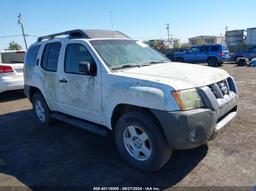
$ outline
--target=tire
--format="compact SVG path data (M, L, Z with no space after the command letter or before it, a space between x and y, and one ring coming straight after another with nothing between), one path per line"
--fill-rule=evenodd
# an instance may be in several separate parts
M244 57L240 56L238 56L234 59L236 64L238 65L239 64L239 60Z
M39 123L46 126L50 124L51 118L50 119L51 113L51 112L44 98L41 93L35 93L32 98L33 111L37 121Z
M207 59L207 62L209 66L215 67L219 66L219 64L217 58L213 57L211 57Z
M160 128L158 123L149 115L142 111L133 110L129 111L125 114L117 121L114 134L117 147L122 157L127 163L136 168L145 172L153 172L159 170L169 160L172 153L172 149L168 144L165 138L163 133Z

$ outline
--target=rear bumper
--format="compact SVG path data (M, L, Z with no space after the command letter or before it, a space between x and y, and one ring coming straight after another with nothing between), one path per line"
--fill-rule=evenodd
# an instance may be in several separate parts
M14 77L0 77L0 93L7 91L14 90L20 90L24 88L24 81L23 76L16 77L16 76Z
M178 150L183 149L189 149L197 147L216 137L217 133L222 130L230 124L237 114L238 96L236 97L226 104L221 108L216 110L208 109L197 109L188 111L166 112L167 111L152 110L152 111L158 119L162 126L166 137L169 143L173 148Z

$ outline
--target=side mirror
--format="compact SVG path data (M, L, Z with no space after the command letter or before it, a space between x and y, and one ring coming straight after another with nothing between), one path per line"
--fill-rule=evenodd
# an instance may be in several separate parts
M95 69L94 64L91 63L87 61L81 61L79 64L79 72L83 74L90 75L95 75L95 72L96 74L94 67Z

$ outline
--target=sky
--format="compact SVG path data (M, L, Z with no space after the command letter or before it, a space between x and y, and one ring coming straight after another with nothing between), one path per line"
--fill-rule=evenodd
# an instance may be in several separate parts
M220 35L225 33L225 25L231 30L236 29L244 29L252 27L256 27L256 13L255 9L256 5L256 0L71 0L1 0L0 5L0 50L7 48L10 41L16 41L25 48L22 36L15 37L3 38L3 36L16 35L21 35L21 30L17 20L18 13L21 12L26 35L31 35L27 37L28 44L35 42L38 36L45 35L75 29L112 29L111 18L112 11L112 21L114 30L118 30L135 39L144 40L159 38L167 38L166 24L170 22L170 32L174 38L180 38L183 43L190 37L201 35Z

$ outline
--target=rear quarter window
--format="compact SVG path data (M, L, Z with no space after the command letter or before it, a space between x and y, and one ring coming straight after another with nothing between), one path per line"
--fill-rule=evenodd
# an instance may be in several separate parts
M27 53L25 62L26 66L35 66L38 52L40 48L40 45L37 45L30 47L28 53Z

